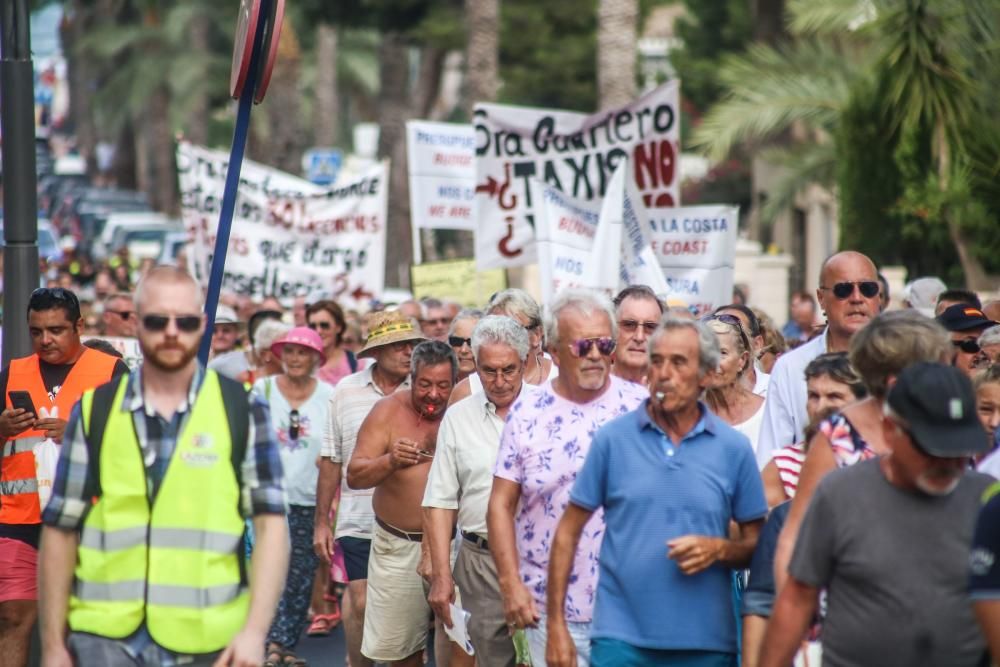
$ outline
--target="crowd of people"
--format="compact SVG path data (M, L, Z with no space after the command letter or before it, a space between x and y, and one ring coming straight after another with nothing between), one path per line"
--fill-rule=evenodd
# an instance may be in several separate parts
M816 294L795 293L785 327L739 301L700 318L638 284L610 298L593 290L565 290L543 309L522 289L504 289L477 310L431 298L358 314L330 300L289 304L230 297L218 307L207 368L195 358L205 326L201 288L182 267L147 267L134 291L105 294L93 342L75 291L54 285L32 293L26 320L35 354L10 361L0 376L6 403L0 418L0 664L25 665L37 615L46 665L304 665L296 647L303 634L323 636L342 623L349 665L424 665L432 636L438 666L785 666L797 664L962 666L1000 661L1000 452L1000 305L926 277L909 283L896 308L870 259L848 250L825 261ZM136 340L138 357L130 370L99 337ZM464 628L469 642L448 639Z

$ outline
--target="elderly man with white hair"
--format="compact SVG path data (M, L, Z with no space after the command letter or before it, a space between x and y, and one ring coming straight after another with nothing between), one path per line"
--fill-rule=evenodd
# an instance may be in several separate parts
M558 518L566 507L573 482L588 453L594 433L608 421L635 409L648 395L644 387L611 375L611 359L616 346L617 322L610 301L603 295L589 290L566 290L558 295L550 307L551 319L545 323L549 353L560 371L557 377L513 403L502 434L487 517L489 547L496 563L506 620L510 628L526 628L533 664L545 665L547 567ZM598 513L583 529L562 618L566 619L582 665L588 664L590 626L597 583L597 558L604 530L603 517Z
M433 573L429 602L440 619L450 627L453 622L448 605L455 600L455 586L457 582L464 606L470 613L469 630L477 662L482 667L513 667L515 655L505 619L496 570L489 548L486 514L493 481L493 469L505 420L514 401L535 388L523 383L524 368L530 348L528 332L518 322L507 316L491 315L481 319L471 334L471 348L483 389L451 406L445 415L438 433L436 453L430 471L423 501L425 539L429 545ZM450 546L457 519L462 542L452 576Z

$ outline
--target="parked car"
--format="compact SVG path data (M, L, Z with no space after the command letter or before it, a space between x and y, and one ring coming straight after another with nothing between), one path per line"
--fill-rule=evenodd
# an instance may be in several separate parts
M63 253L60 241L60 237L49 220L43 218L38 220L38 231L37 240L39 253L39 257L47 260L51 263L61 261L63 257ZM0 247L5 246L5 238L3 234L3 218L0 214Z
M91 255L98 260L106 259L123 247L129 247L130 255L134 251L143 257L159 257L167 233L173 231L184 231L180 221L173 220L162 214L148 211L144 212L114 213L109 215L104 224L100 236L91 246Z

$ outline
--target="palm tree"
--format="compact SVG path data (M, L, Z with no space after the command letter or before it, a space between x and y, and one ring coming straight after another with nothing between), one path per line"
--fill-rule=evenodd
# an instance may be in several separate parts
M636 77L638 0L598 0L597 69L598 97L600 109L621 106L631 102L636 94Z
M465 106L465 112L468 118L472 118L473 108L478 101L495 101L499 86L499 22L500 4L499 0L465 0L465 12L467 37L466 54Z
M336 26L322 20L317 26L315 53L316 70L315 83L314 141L317 146L335 146L339 138L340 101L337 72L338 60L338 31Z

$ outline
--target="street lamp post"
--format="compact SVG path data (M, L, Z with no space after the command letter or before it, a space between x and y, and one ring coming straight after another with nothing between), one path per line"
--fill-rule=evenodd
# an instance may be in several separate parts
M3 276L3 331L2 356L4 364L13 358L27 356L33 351L24 318L30 294L39 284L39 262L37 242L37 187L35 149L33 69L30 48L29 14L26 0L0 0L0 128L2 139L4 265Z

